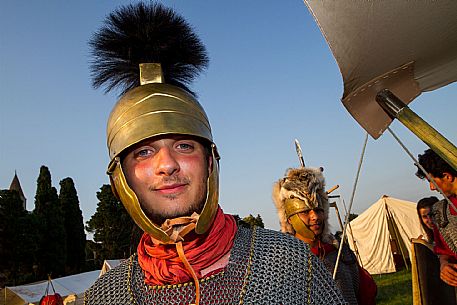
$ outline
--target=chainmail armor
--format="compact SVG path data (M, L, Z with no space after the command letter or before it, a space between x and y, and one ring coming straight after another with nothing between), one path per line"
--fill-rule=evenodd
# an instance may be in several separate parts
M200 280L201 297L200 304L302 304L347 304L344 300L326 268L317 257L312 254L308 245L295 238L282 233L256 227L254 230L239 226L231 252L229 262L224 271ZM85 292L85 305L158 304L191 304L195 302L195 288L193 282L175 285L161 286L147 286L144 282L144 275L138 263L136 254L117 267L109 271L96 281L94 285Z
M346 244L344 244L341 255L339 263L335 281L343 296L346 301L351 305L358 305L357 297L357 293L359 290L359 273L357 260L353 252L349 248ZM338 251L333 251L325 256L323 259L324 264L332 274L335 266L338 254Z
M433 205L433 221L437 224L439 231L443 238L446 243L453 252L457 254L457 215L451 215L449 208L447 200L441 200Z

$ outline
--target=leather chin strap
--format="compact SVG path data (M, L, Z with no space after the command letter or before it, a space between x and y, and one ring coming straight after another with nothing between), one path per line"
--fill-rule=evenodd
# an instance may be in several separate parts
M195 229L198 220L200 215L194 212L190 217L180 217L172 219L168 219L162 224L161 228L170 238L174 243L184 241L184 237L189 233Z
M199 281L197 276L194 270L188 261L184 253L183 244L182 246L182 241L180 241L176 243L176 247L178 255L188 271L190 272L194 281L195 286L196 290L196 296L195 303L189 305L199 305L200 301L200 290Z
M197 222L199 218L199 214L194 212L190 217L180 217L172 219L168 219L162 224L161 229L174 241L177 252L179 257L183 263L185 267L190 273L193 279L195 286L196 290L196 294L195 305L199 305L200 301L200 290L199 281L197 275L195 271L187 259L185 255L182 243L186 235L194 230Z

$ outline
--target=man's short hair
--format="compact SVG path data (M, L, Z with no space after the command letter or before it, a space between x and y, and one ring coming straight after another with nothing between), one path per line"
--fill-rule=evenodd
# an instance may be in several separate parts
M452 176L457 177L457 171L452 167L437 154L431 149L426 149L423 154L419 154L418 159L419 164L430 174L434 177L442 178L444 173L450 173ZM415 175L421 179L425 179L426 175L419 167Z

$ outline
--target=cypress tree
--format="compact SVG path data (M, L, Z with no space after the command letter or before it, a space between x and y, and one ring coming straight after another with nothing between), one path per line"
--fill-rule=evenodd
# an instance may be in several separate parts
M137 232L136 225L130 217L123 205L113 194L110 185L103 185L97 195L99 202L95 213L87 223L86 230L94 234L94 242L101 244L101 252L97 255L102 259L115 259L128 257L131 253L135 251L137 244L132 244L132 238L137 239Z
M27 247L23 247L21 236L22 226L27 213L24 209L18 192L14 190L0 190L0 274L4 275L0 279L1 287L8 285L15 285L20 282L21 273L20 269L25 269L26 263L22 260L24 252L28 250Z
M39 279L45 279L49 273L54 278L64 275L66 245L64 224L63 219L63 215L56 190L51 183L51 175L47 166L42 166L37 181L37 189L35 197L35 206L34 213L39 223L37 230L39 233L38 244L37 265L38 267L37 272Z
M60 188L59 199L63 215L66 238L66 259L65 270L67 275L81 272L84 268L85 258L85 252L86 236L84 230L84 225L82 213L80 208L79 201L73 180L69 177L60 181Z

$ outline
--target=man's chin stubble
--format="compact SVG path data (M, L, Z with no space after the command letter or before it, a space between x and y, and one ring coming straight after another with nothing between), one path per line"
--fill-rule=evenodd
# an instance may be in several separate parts
M199 214L201 214L202 211L205 203L203 200L201 203L197 205L193 204L192 205L188 207L188 209L181 211L176 211L176 210L171 213L169 212L171 211L165 211L160 214L162 215L159 215L157 211L153 211L147 210L142 206L142 208L145 213L149 219L157 225L161 225L168 219L174 219L174 218L190 216L195 212ZM177 196L173 195L169 195L175 198L172 199L176 199ZM168 198L171 199L173 198Z

